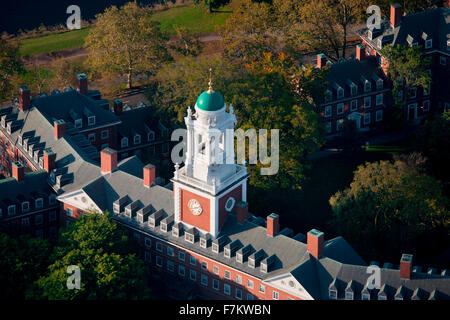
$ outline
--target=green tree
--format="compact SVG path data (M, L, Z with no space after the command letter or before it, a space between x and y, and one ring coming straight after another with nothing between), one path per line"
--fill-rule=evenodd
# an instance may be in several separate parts
M85 46L90 50L89 59L91 65L94 70L126 76L128 89L133 86L133 80L136 75L143 74L150 76L155 74L162 63L170 59L170 57L165 46L167 38L160 29L159 23L150 19L151 13L150 8L138 6L136 2L129 2L119 9L115 6L105 9L105 12L96 16L97 20L96 25L90 31L85 41Z
M197 6L198 5L202 3L208 8L209 13L213 13L213 9L217 9L229 3L231 1L229 0L194 0L194 2Z
M395 46L386 46L380 50L381 55L387 60L387 71L394 84L393 93L395 101L398 106L403 106L406 100L405 97L410 94L410 90L416 87L421 86L425 88L429 88L431 84L431 79L430 75L427 71L431 62L430 58L425 58L419 46L413 47L397 45Z
M80 63L65 59L57 59L52 64L52 70L54 73L54 77L55 87L65 87L70 86L75 87L77 83L76 75L85 71L81 63Z
M184 56L197 56L202 50L202 45L200 41L197 37L193 36L188 33L187 28L174 25L174 28L176 32L176 38L173 44L170 45L170 48Z
M48 299L52 300L57 299L145 299L150 297L148 278L148 271L141 260L132 251L132 246L124 232L112 219L111 215L107 213L103 214L92 212L85 215L63 232L59 240L59 244L55 249L52 258L53 262L48 268L47 274L37 280L36 285L30 297ZM76 265L80 267L81 273L81 288L70 290L65 286L69 275L65 272L70 265Z
M0 37L0 101L9 98L12 90L13 90L12 83L12 77L23 71L23 67L20 60L19 51L19 44L15 42L8 41Z
M424 254L446 249L434 243L432 239L444 239L444 243L448 243L448 235L450 218L448 198L444 196L442 186L437 180L424 174L413 165L414 161L405 162L398 159L394 161L382 161L371 163L367 163L358 167L349 188L338 192L329 199L334 215L333 223L336 227L338 233L343 235L363 253L377 259L386 259L397 258L399 253L408 252Z
M1 232L0 237L0 267L2 271L0 274L0 296L4 298L13 298L24 299L27 291L31 287L32 283L45 273L49 260L49 256L51 252L51 246L48 241L40 238L34 238L26 236L22 236L17 238L13 238Z

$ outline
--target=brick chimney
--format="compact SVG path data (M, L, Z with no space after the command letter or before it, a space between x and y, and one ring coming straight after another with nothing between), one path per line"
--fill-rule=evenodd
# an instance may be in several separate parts
M44 158L43 163L44 168L49 174L54 168L55 170L55 165L56 155L50 148L48 148L44 150L44 155L43 153Z
M12 162L12 176L19 182L24 180L24 167L20 161L14 161L16 162Z
M322 53L317 55L317 67L320 69L325 66L326 66L327 59L326 58L324 54Z
M393 28L399 25L401 21L403 13L402 11L402 7L400 4L396 3L397 4L392 4L390 7L390 23L392 28Z
M411 279L411 275L412 265L413 255L409 254L402 254L402 256L400 262L400 279Z
M244 221L248 219L248 203L243 201L241 201L236 205L235 209L237 220L237 222L242 224Z
M61 119L62 120L58 120L54 121L54 131L55 139L58 139L64 136L65 136L66 129L66 125L65 121Z
M117 159L117 151L107 147L101 151L101 172L104 173L110 173L116 169L117 167L118 160Z
M19 106L22 111L25 111L28 107L30 104L31 100L30 93L30 89L26 86L20 86L19 89Z
M147 164L143 169L143 180L144 186L149 188L155 183L156 177L156 170L155 166L151 164Z
M318 230L314 229L311 229L307 234L307 251L317 259L323 254L324 244L324 233Z
M122 113L123 109L123 103L121 99L115 99L113 103L113 108L114 112L116 115L120 115Z
M360 61L363 61L365 58L365 50L364 46L363 46L360 44L359 43L356 47L356 59Z
M272 213L268 216L267 217L267 235L268 235L272 237L276 235L279 231L279 216L277 215L278 214Z
M88 95L88 87L87 78L86 74L82 73L84 74L78 74L77 77L77 90L82 94L86 96Z

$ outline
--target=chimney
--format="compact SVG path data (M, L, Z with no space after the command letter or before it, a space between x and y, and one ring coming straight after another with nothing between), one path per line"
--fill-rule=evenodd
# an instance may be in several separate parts
M400 262L400 279L411 279L412 262L413 256L414 255L408 254L402 254L402 256Z
M319 259L322 254L323 254L324 244L324 233L318 230L314 229L313 229L308 232L307 237L307 251L317 259Z
M54 121L54 131L55 139L58 139L64 136L65 136L66 126L66 125L65 121L61 119L62 120L58 120Z
M390 22L392 29L400 24L403 13L402 11L402 7L400 4L396 3L397 4L392 4L390 8Z
M86 96L88 95L88 87L87 78L86 74L82 73L84 74L78 74L77 77L77 90L82 94Z
M151 164L147 164L143 169L143 180L144 186L149 188L155 183L156 177L156 170L155 166Z
M360 44L356 46L356 59L360 61L363 61L365 58L365 47Z
M24 167L20 161L14 161L16 162L12 162L12 176L19 182L24 180Z
M54 169L55 169L55 164L56 154L49 148L48 148L44 150L44 155L43 165L45 170L49 173Z
M327 60L324 54L322 53L317 55L317 66L319 69L324 68L322 67L326 66L326 64Z
M237 218L237 222L242 224L244 221L248 219L248 203L243 201L240 201L236 206L236 210L235 208Z
M113 108L114 112L116 115L120 115L122 113L123 109L123 103L121 99L115 99L113 103Z
M279 231L279 217L277 214L273 213L272 213L268 216L267 217L267 235L271 236L272 237L276 235Z
M114 150L108 147L101 151L101 172L104 173L110 173L116 169L117 167L117 151Z
M31 99L30 96L30 89L26 86L20 86L19 89L19 106L22 111L25 111L28 107L30 104Z

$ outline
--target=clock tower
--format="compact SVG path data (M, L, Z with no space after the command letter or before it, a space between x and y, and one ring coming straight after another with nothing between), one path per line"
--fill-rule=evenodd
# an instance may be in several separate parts
M242 201L247 201L246 197L248 172L245 167L234 163L234 136L233 131L237 120L230 103L227 113L227 107L221 94L213 90L210 81L208 90L203 92L198 98L195 107L195 114L189 106L186 118L184 118L187 129L187 144L185 165L181 168L176 164L173 179L175 222L181 222L188 229L194 227L202 234L209 233L213 239L216 238L229 213L233 212L236 204Z

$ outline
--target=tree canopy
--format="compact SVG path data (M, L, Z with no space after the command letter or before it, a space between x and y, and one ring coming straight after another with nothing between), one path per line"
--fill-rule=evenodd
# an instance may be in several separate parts
M19 44L15 42L8 41L0 37L0 101L8 98L12 97L11 92L15 89L12 83L12 77L18 73L23 71L23 66L20 60L19 51Z

